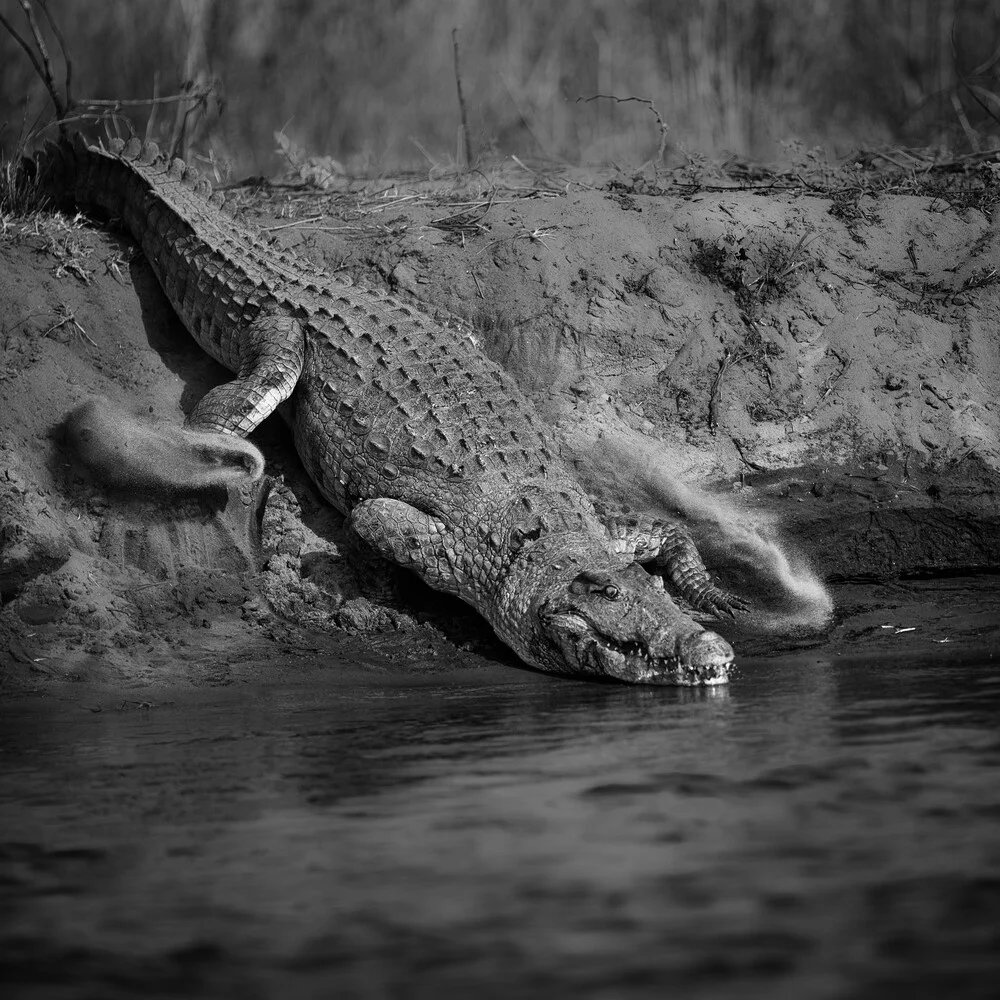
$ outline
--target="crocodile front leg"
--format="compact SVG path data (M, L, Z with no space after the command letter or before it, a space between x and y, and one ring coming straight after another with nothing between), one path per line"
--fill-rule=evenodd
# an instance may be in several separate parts
M348 525L381 556L413 572L434 589L456 595L464 592L463 581L458 566L459 559L454 535L443 522L402 501L384 498L376 498L360 502L354 507L348 520Z
M651 571L666 576L693 607L720 617L735 618L735 611L745 609L745 603L738 598L725 592L714 584L707 569L687 528L678 522L636 518L623 515L608 515L602 512L602 519L609 534L613 552L628 556Z
M301 375L304 357L304 332L300 323L293 317L281 314L263 313L244 329L238 330L238 376L234 380L212 388L198 403L188 418L188 426L201 430L219 431L246 437L283 402L290 396ZM201 336L195 338L215 357L230 355L234 349L227 344L206 343Z

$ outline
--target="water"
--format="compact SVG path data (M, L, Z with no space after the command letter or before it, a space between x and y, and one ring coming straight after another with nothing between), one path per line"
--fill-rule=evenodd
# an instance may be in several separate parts
M49 701L0 708L0 973L7 997L163 997L769 997L993 997L1000 972L1000 671L980 624L976 642L881 649L877 659L844 642L748 661L728 689L701 692L574 683L504 669L470 678L339 682L218 692L120 711ZM874 611L855 614L855 632L888 641Z

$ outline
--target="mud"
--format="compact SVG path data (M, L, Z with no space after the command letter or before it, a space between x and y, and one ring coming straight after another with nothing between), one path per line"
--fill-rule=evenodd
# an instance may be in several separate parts
M743 191L651 195L589 173L546 184L538 176L350 185L333 193L274 187L248 195L247 215L343 276L411 298L433 311L458 315L484 350L511 371L557 431L565 456L596 495L634 509L681 511L690 521L713 571L736 590L769 596L761 620L790 605L819 606L803 580L884 582L934 574L993 573L1000 567L1000 338L1000 286L987 278L1000 267L998 228L983 212L930 197L861 198L849 213L828 197ZM165 426L178 426L204 392L229 376L194 345L168 307L145 261L125 235L79 218L45 216L6 222L0 241L0 426L0 691L56 690L74 681L137 690L152 684L203 685L291 672L307 656L366 663L365 669L400 672L514 662L481 621L463 606L349 549L340 516L319 499L297 461L286 428L274 417L256 435L273 481L266 503L235 488L217 495L113 491L87 474L66 442L66 415L95 396Z

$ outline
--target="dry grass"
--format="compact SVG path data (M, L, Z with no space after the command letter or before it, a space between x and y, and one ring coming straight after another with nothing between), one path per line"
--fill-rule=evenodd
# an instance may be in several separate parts
M23 224L46 207L46 200L34 174L21 169L22 150L24 146L19 146L11 157L0 158L0 238L7 238L12 229Z
M808 247L813 235L805 231L794 244L783 238L751 230L747 232L733 232L713 242L696 240L696 251L691 261L702 273L726 286L733 292L736 302L753 324L758 320L763 306L784 296L795 286L801 271L809 265Z
M53 210L32 172L24 170L19 159L0 161L0 240L16 244L27 244L52 259L52 275L57 278L72 277L84 284L89 284L95 271L91 259L95 249L81 237L81 231L87 228L87 221L82 214L69 215ZM109 259L105 266L121 275L120 266L117 260Z
M311 151L298 159L315 178L331 180L341 167L357 176L421 165L443 174L465 168L465 135L456 93L452 29L460 24L462 87L467 108L469 143L482 162L516 154L523 163L567 161L681 164L703 152L770 160L781 155L780 140L799 135L809 147L822 142L835 156L861 144L939 145L975 152L995 146L1000 129L997 66L991 60L1000 38L1000 11L993 0L682 0L671 4L621 0L437 0L432 4L417 0L307 0L292 6L264 0L119 0L96 4L51 0L48 7L71 45L78 102L198 92L208 95L194 105L160 105L152 123L148 107L118 109L135 117L136 127L235 166L237 173L275 174L286 158L269 140L279 130L292 150ZM0 34L0 122L26 119L29 125L48 116L47 102L27 60L10 38ZM599 93L626 100L586 101Z

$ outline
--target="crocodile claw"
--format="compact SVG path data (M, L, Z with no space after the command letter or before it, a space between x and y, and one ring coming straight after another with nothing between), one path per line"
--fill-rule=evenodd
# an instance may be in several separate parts
M691 603L696 609L710 614L717 618L726 618L736 621L736 612L749 610L749 604L741 598L713 586L706 589L703 593L692 595Z

